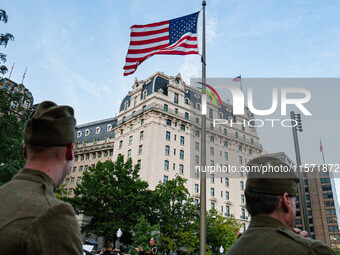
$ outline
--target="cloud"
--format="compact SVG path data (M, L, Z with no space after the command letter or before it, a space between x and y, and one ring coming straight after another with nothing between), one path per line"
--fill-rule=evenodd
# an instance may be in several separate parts
M216 32L218 25L218 21L217 17L210 17L207 19L206 26L206 35L207 43L212 43L216 37Z
M200 76L201 63L196 55L190 55L184 57L184 61L179 68L179 72L180 72L183 79L188 85L190 81L190 78L196 77L200 77L201 75Z

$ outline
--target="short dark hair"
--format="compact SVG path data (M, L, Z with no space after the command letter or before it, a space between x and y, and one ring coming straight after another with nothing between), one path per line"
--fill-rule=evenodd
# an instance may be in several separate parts
M278 195L265 194L261 193L252 192L246 189L245 192L246 204L246 208L251 216L255 216L263 214L269 214L273 213L276 208L278 207L280 199L280 196Z
M156 244L157 242L157 241L155 237L152 237L151 240L153 240Z

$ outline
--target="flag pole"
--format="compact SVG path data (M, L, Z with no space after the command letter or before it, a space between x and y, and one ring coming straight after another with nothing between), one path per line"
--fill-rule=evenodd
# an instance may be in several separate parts
M325 163L324 150L323 152L323 147L322 142L320 137L320 151L322 152L323 164L323 165L327 164Z
M21 84L23 84L27 70L27 68L26 66L25 72L24 72Z
M200 175L200 255L206 255L206 172L201 170ZM203 11L203 19L202 52L202 56L201 60L202 64L202 103L202 109L206 108L207 102L205 90L206 78L206 51L205 46L206 48L205 42L206 38L205 37L205 11L206 1L204 0L202 1ZM204 168L206 167L206 112L202 112L202 117L201 152L201 167Z
M242 78L240 73L240 85L241 91L243 91L242 86Z
M13 63L10 74L9 73L9 78L7 79L10 79L12 74L12 73L15 63Z

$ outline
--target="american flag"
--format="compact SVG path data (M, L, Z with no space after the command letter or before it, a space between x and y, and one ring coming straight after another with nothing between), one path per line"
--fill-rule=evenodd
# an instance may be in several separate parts
M236 77L233 79L233 82L236 82L241 81L241 75Z
M181 55L198 54L197 31L197 25L199 12L198 12L178 18L160 22L144 25L133 25L131 28L130 43L126 59L126 63L124 67L124 76L134 73L139 65L144 61L150 57L157 54L168 54Z

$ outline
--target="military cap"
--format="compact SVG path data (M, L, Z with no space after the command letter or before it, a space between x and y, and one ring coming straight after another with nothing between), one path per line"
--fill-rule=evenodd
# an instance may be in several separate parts
M286 191L289 196L297 196L297 187L299 180L294 168L288 165L279 159L275 157L269 156L261 156L251 160L247 164L248 178L247 176L246 189L252 192L268 194L277 195L283 195Z
M68 145L75 142L75 129L76 121L74 117L74 111L72 107L68 106L60 106L50 101L44 101L38 105L36 109L30 116L26 124L24 131L24 140L25 144L40 146L63 146Z

